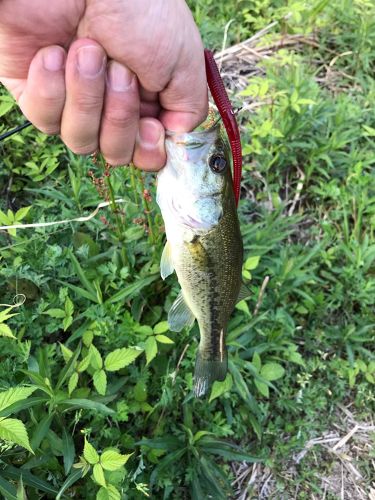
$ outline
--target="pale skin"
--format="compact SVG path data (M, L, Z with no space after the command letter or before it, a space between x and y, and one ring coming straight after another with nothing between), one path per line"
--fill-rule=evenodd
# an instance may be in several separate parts
M205 119L207 112L207 91L202 41L189 9L183 0L0 0L0 80L16 99L23 113L40 130L49 134L59 134L67 146L75 153L88 155L99 149L111 165L123 165L133 161L136 166L145 170L159 170L165 163L164 135L166 129L182 132L190 131Z

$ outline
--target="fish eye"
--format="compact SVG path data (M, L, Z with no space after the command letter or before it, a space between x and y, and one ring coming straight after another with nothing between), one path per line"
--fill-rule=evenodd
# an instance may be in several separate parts
M226 169L227 163L227 162L224 156L219 154L213 154L209 159L209 165L211 169L214 173L222 173Z

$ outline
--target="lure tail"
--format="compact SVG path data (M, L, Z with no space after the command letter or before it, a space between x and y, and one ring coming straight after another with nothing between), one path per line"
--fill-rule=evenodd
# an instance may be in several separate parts
M225 348L222 357L218 359L205 359L200 351L198 351L195 367L194 380L194 388L195 398L204 397L208 392L211 386L214 381L223 381L227 375L228 363L227 352Z

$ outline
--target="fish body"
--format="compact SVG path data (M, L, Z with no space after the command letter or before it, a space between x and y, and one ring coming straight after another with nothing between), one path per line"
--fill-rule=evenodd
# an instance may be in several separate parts
M227 372L227 356L225 341L228 321L240 294L243 253L242 241L233 190L228 147L217 125L208 130L183 134L169 134L166 139L167 164L158 175L157 199L165 223L167 242L161 261L161 272L163 279L175 270L181 287L181 292L170 310L168 318L171 330L178 331L197 320L200 331L200 340L196 362L194 379L196 396L204 396L214 380L224 380Z

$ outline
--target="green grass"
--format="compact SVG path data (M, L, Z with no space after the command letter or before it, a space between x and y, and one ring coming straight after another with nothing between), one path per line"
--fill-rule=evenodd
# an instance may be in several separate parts
M216 385L208 402L192 399L192 376L198 336L197 328L177 334L168 331L166 315L179 289L175 277L163 282L157 273L164 239L161 216L156 205L154 176L127 168L114 170L103 192L98 193L91 178L103 176L103 165L70 154L58 140L28 129L0 144L0 223L70 220L91 213L106 195L112 203L88 222L0 232L0 303L11 305L16 294L25 294L26 302L16 308L0 307L0 391L9 390L10 405L0 399L0 416L14 421L0 420L0 447L0 493L6 498L16 498L22 482L29 499L52 498L119 498L235 498L232 483L238 463L257 461L273 474L271 498L319 498L323 496L321 476L331 475L336 463L321 449L304 457L296 467L293 458L308 442L333 428L339 406L348 406L358 420L368 421L375 410L375 233L375 151L374 8L371 2L281 2L274 0L209 2L189 1L207 46L221 48L225 25L232 19L227 43L242 41L274 20L280 20L268 37L298 33L315 33L320 46L283 50L261 63L261 74L250 78L246 90L233 96L236 103L261 97L267 103L241 115L245 161L240 217L245 248L244 277L249 280L253 296L237 308L229 324L230 373L224 383ZM0 99L0 133L23 120L3 90ZM364 453L356 463L367 489L371 484L371 463ZM15 386L30 386L34 391L13 393ZM270 278L260 301L260 291L266 277ZM114 198L125 199L120 205L113 202ZM325 498L338 498L333 491ZM142 193L149 188L151 199Z

